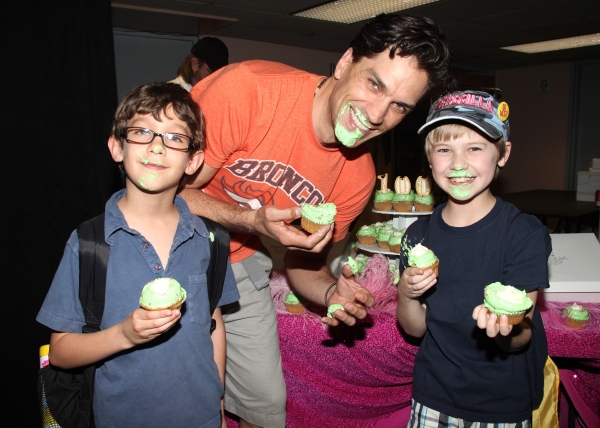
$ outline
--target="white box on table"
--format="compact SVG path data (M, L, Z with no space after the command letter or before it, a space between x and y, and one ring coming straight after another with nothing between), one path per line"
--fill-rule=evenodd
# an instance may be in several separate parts
M548 262L550 288L544 290L544 296L547 301L570 302L600 302L600 245L594 233L574 233L570 234L550 234L553 250Z

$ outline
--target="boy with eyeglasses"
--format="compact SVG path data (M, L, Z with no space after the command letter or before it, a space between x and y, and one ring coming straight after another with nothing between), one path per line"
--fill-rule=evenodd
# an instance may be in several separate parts
M114 194L106 204L105 219L105 238L111 249L106 280L106 300L100 332L81 334L85 319L78 296L79 248L77 232L73 232L37 320L53 330L50 341L50 362L57 367L68 369L95 363L99 365L95 377L94 413L96 426L117 427L121 426L226 427L222 404L225 357L225 332L219 306L212 315L217 325L211 336L206 273L210 258L209 233L203 221L190 212L185 201L176 194L182 176L194 173L204 161L204 116L186 90L173 83L155 83L137 87L127 94L117 109L108 146L114 160L122 164L126 177L125 188ZM140 292L146 283L162 277L176 279L188 293L182 309L149 311L139 308ZM234 302L240 297L228 262L222 296L217 306Z

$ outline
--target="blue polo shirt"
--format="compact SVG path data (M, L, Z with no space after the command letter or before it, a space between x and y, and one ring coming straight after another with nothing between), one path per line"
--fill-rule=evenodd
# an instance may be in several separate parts
M137 231L130 228L116 203L125 193L124 189L113 195L106 205L105 216L105 238L111 249L107 273L105 309L100 329L105 329L122 321L139 306L140 292L146 283L161 277L173 277L186 289L187 297L179 322L166 333L147 343L110 357L96 370L94 406L97 427L220 427L220 401L223 391L213 353L213 348L209 330L210 319L206 272L210 259L209 234L202 220L190 212L184 200L177 196L174 202L181 216L171 249L167 266L163 266L153 246ZM68 240L62 260L36 320L53 330L63 332L81 332L85 322L78 295L78 234L74 231ZM223 291L219 306L238 301L239 295L231 267L228 263Z

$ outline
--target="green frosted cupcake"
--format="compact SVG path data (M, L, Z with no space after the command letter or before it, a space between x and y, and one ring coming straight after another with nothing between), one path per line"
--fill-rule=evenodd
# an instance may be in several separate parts
M387 226L380 229L377 235L377 243L380 248L384 250L388 250L390 249L388 241L394 230L393 228Z
M419 243L408 252L408 262L409 266L415 267L423 269L432 269L436 277L439 273L439 260L432 250L420 244Z
M399 212L412 212L413 204L415 200L415 194L412 189L408 194L395 193L392 201L393 203L393 207L394 211Z
M370 225L364 225L357 231L356 236L359 243L365 245L372 245L376 243L377 230L374 226Z
M179 309L182 305L186 298L186 291L181 286L178 281L172 278L159 278L150 282L149 282L144 286L140 296L139 303L141 307L147 310L154 311L166 309Z
M390 251L400 254L401 245L403 234L404 236L404 231L401 231L395 230L389 238L388 240L388 244L390 249Z
M392 211L392 200L395 193L388 189L384 192L380 191L376 191L374 197L374 206L375 210L382 211Z
M284 304L288 312L294 314L300 313L304 311L305 307L294 293L294 292L290 291L284 299Z
M301 217L301 227L309 233L316 233L323 226L333 224L334 222L337 211L337 206L333 203L323 203L314 205L303 203L301 206L302 219Z
M574 303L573 304L564 308L562 312L562 316L563 320L567 326L574 328L581 328L588 322L589 318L589 313L587 309L581 305Z
M486 286L484 290L484 305L490 312L497 315L497 323L499 323L501 315L506 315L510 325L516 325L522 321L527 311L531 308L533 304L532 300L528 297L525 291L517 289L509 285L504 285L498 282L496 282Z

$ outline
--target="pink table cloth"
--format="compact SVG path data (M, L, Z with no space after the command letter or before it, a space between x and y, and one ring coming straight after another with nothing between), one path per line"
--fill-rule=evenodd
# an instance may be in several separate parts
M290 290L285 275L280 272L272 272L271 289L277 314L283 369L287 390L287 428L339 427L352 428L404 428L408 420L412 387L412 371L418 344L413 338L403 336L396 321L396 288L392 285L393 275L389 272L387 259L380 254L369 258L364 274L358 280L374 294L376 305L369 310L369 317L353 327L341 326L330 329L321 323L322 308L309 306L305 312L296 315L288 314L282 301ZM600 361L600 304L587 305L591 315L590 323L580 330L574 330L562 325L560 313L567 303L539 302L548 338L550 356L580 359L584 361ZM577 382L581 386L581 398L593 413L598 414L600 391L598 369L586 370L585 365L579 367ZM237 427L236 423L230 420L230 427Z

